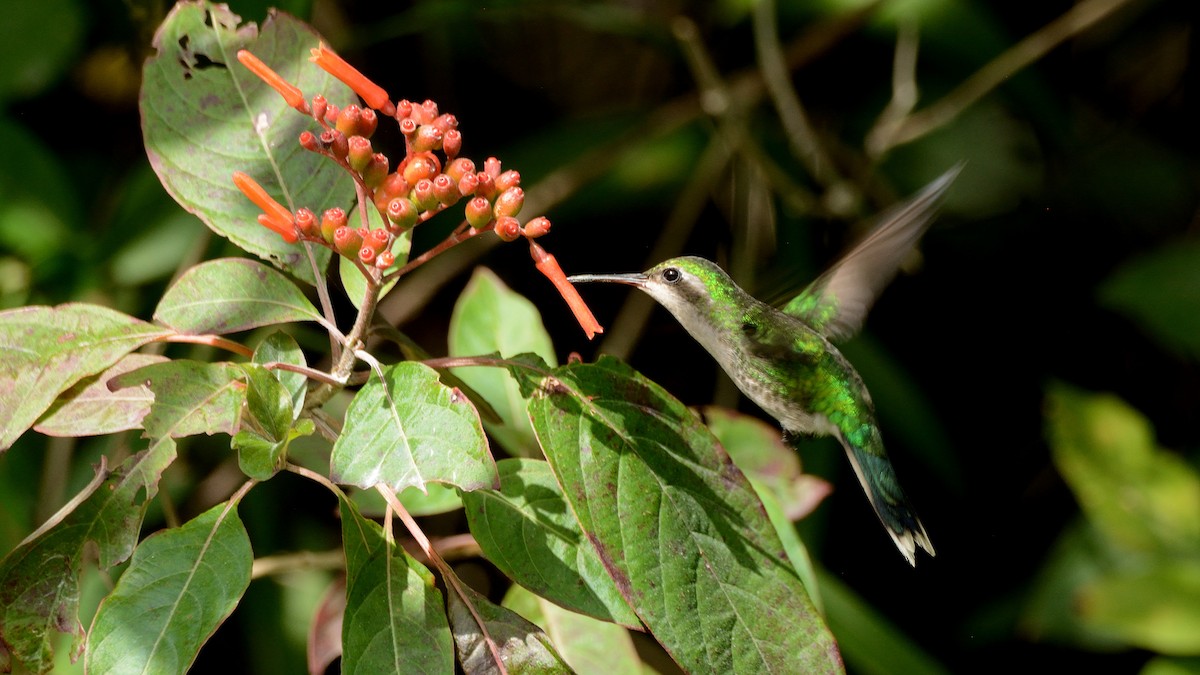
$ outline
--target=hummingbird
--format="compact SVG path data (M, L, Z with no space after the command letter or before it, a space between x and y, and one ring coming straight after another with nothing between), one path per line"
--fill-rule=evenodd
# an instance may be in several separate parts
M932 556L936 554L924 527L899 484L894 468L885 451L871 398L860 376L833 342L848 339L860 329L871 305L932 221L940 201L961 169L961 164L941 176L906 201L879 216L878 224L837 262L780 309L763 302L743 290L717 264L700 257L688 256L668 259L641 273L576 275L568 278L572 283L603 282L628 285L643 291L665 308L704 347L746 396L779 422L785 438L794 449L799 436L831 435L841 443L872 507L902 555L915 568L917 546Z

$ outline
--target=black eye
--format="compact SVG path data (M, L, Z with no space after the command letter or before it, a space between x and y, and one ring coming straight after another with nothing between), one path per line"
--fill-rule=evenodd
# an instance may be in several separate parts
M668 283L674 284L680 280L682 276L681 272L676 268L670 267L662 271L662 278Z

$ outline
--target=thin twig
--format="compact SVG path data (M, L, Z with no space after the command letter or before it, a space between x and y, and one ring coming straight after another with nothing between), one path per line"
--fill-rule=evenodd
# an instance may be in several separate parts
M345 553L341 548L322 552L306 551L257 558L253 561L251 578L256 579L264 577L284 574L295 571L310 570L332 570L345 569Z

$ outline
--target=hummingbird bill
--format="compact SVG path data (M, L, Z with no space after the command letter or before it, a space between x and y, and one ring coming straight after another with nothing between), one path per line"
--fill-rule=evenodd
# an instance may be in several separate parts
M830 435L840 442L868 499L901 554L915 567L917 546L932 556L936 554L924 527L899 484L893 465L886 454L870 395L856 370L833 343L850 338L861 328L870 307L929 226L943 197L960 170L961 164L948 171L906 201L884 213L874 228L836 263L782 307L771 306L746 293L717 264L700 257L671 258L641 273L576 275L568 278L572 283L603 282L630 285L646 293L669 311L696 341L704 347L746 396L778 421L790 446L804 435Z

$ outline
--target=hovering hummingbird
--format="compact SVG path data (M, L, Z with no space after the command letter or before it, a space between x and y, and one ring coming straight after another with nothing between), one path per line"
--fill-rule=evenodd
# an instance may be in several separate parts
M883 445L870 396L860 376L831 341L847 339L859 330L873 301L931 223L939 202L962 167L954 167L909 199L881 216L878 225L840 260L779 310L747 294L716 264L699 256L668 259L643 273L575 275L570 282L609 282L635 286L664 306L715 359L742 392L781 423L785 438L793 444L798 435L832 435L842 444L870 502L901 553L914 567L916 546L935 556L926 531L904 494Z

